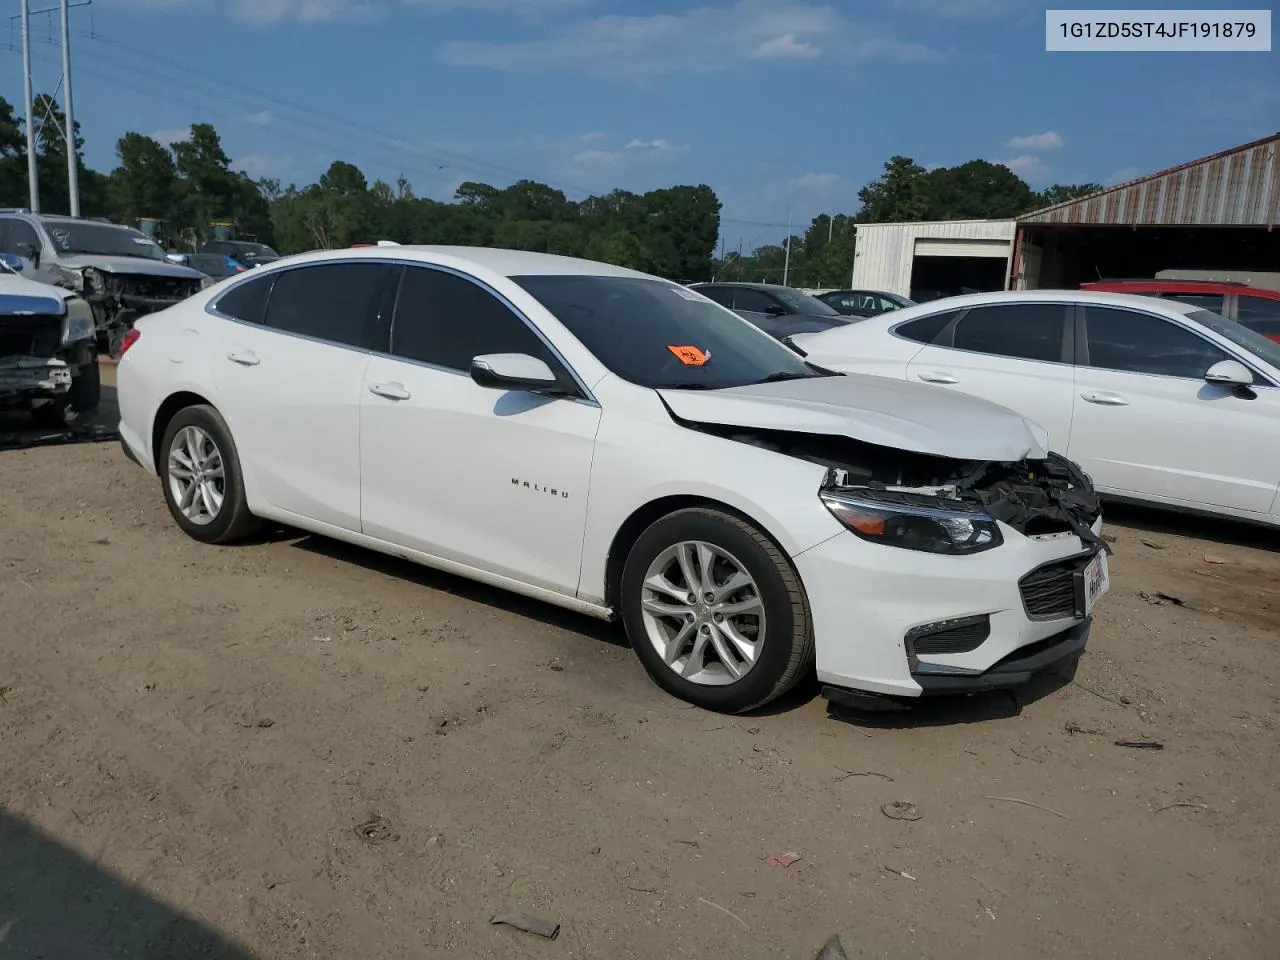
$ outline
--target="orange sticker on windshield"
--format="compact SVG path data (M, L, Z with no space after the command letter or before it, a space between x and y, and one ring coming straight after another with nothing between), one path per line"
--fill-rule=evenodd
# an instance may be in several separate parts
M680 360L683 364L691 366L703 366L709 359L710 354L697 347L688 345L668 345L667 349Z

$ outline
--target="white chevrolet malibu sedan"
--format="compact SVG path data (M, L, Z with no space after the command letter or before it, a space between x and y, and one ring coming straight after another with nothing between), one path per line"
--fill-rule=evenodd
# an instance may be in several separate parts
M268 520L367 547L625 625L632 645L651 678L677 697L713 710L739 712L770 702L815 669L828 697L856 704L1019 685L1038 672L1072 666L1084 649L1094 605L1109 585L1099 506L1088 476L1046 447L1043 429L991 402L882 378L840 375L813 365L724 307L675 283L610 265L548 255L481 248L399 247L320 252L288 258L227 280L135 325L118 368L120 431L127 455L158 478L175 523L197 541L227 544Z

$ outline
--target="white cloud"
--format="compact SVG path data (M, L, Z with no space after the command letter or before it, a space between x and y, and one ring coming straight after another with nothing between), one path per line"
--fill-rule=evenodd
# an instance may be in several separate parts
M250 115L247 119L249 123L260 126L270 126L275 120L274 114L269 110L262 110Z
M1142 173L1137 167L1131 166L1127 166L1115 171L1105 178L1103 182L1104 186L1112 186L1138 178Z
M251 154L234 161L232 167L242 171L251 177L258 178L269 175L276 167L275 157L264 154Z
M597 142L606 138L607 134L601 131L589 131L580 135L579 140L584 143L588 143Z
M581 151L574 155L571 162L575 167L603 167L616 165L625 158L638 160L670 157L688 152L688 146L674 143L666 138L643 139L634 138L618 149L590 148Z
M832 6L822 6L800 0L737 0L731 3L644 16L609 14L568 23L545 38L511 43L455 41L443 46L444 60L454 65L518 72L565 71L636 80L670 74L720 71L740 66L756 57L811 57L821 51L813 41L833 42L838 38L844 62L872 58L921 61L934 55L921 45L897 41L878 33L874 27L860 23L857 28Z
M1048 151L1062 148L1064 144L1062 137L1055 131L1049 131L1042 133L1030 134L1025 136L1013 137L1007 142L1007 146L1014 150Z
M820 47L807 42L800 41L793 32L762 42L751 55L753 59L764 60L791 59L813 59L821 56L822 51Z
M190 127L184 128L161 129L148 134L150 138L164 145L169 146L178 142L183 142L189 139L191 134Z
M1022 154L1007 160L997 161L1029 183L1033 184L1047 181L1049 174L1048 170L1041 157L1031 154Z

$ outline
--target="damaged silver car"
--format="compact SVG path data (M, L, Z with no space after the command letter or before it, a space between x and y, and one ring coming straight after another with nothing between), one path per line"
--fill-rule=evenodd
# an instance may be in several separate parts
M100 397L100 380L94 343L95 329L92 310L85 300L73 292L28 280L19 275L25 264L19 256L0 253L0 409L29 409L39 422L49 426L64 426L98 408Z
M92 308L98 352L118 358L121 341L138 318L177 304L203 288L206 278L198 271L169 261L163 249L138 230L105 221L82 219L10 209L0 211L0 251L14 254L23 259L23 275L33 280L62 287L81 295Z

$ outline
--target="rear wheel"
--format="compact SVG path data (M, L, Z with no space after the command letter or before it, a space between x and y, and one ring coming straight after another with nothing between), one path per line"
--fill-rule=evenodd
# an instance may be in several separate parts
M175 522L191 537L204 543L228 543L246 536L258 529L259 521L249 512L245 496L237 449L226 423L212 406L196 405L179 410L167 426L161 446L162 461L160 465L165 499Z
M813 639L807 602L795 571L782 551L756 527L730 514L707 508L679 510L655 522L639 537L625 564L621 588L621 610L631 644L652 679L673 695L708 709L736 714L760 706L788 691L813 664Z

